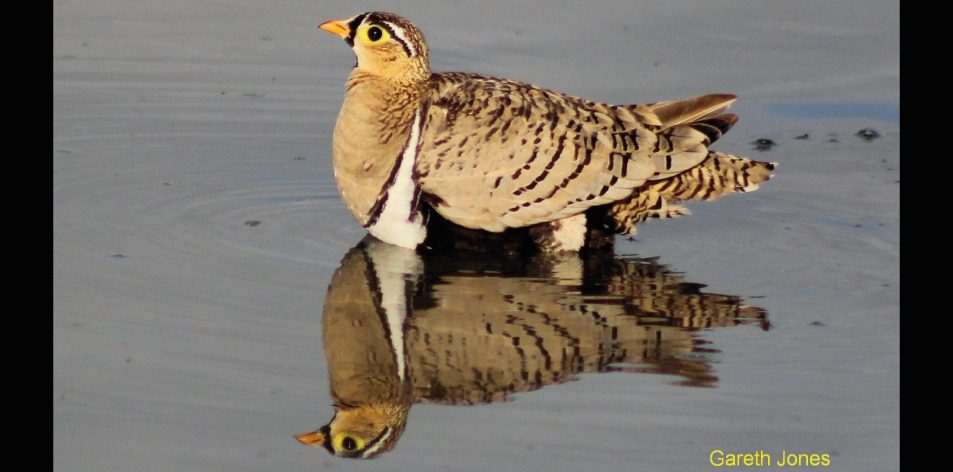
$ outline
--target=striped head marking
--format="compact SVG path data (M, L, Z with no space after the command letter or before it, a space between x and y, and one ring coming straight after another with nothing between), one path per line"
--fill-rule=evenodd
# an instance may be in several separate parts
M358 69L388 78L397 77L407 77L407 73L426 79L429 75L428 50L423 36L417 27L405 19L391 13L381 12L367 12L342 20L333 20L322 23L320 28L345 40L355 53Z
M392 449L402 434L406 423L408 406L394 405L368 405L353 407L340 405L334 417L329 424L313 432L295 435L299 442L310 446L323 447L337 457L365 459L373 458Z

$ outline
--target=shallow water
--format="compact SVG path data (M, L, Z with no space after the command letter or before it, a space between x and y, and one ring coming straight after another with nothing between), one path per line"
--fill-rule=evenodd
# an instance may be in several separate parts
M328 288L322 315L322 335L335 413L328 425L300 438L306 444L325 447L339 456L369 458L393 449L405 429L408 412L414 404L479 405L510 401L515 394L575 380L582 374L600 372L656 373L677 376L679 386L714 387L719 379L710 372L719 351L697 335L698 330L747 325L770 329L766 313L738 296L702 292L704 284L692 283L655 260L615 256L610 249L577 254L501 254L485 249L447 251L427 248L422 254L366 238L345 255Z
M468 70L509 77L600 100L619 102L654 101L716 91L736 92L741 120L715 148L781 163L775 178L755 193L691 205L693 216L644 224L634 241L618 238L615 256L651 257L708 293L736 295L767 313L767 322L695 329L676 361L702 367L709 388L691 388L685 375L639 358L616 364L621 372L579 373L573 381L508 395L510 401L462 407L419 402L410 408L405 431L394 449L371 462L346 461L300 444L292 436L325 424L334 412L321 330L328 287L345 256L365 236L339 200L330 169L330 134L353 57L344 44L315 28L322 20L349 16L373 6L357 4L154 1L54 1L54 464L58 470L476 470L505 469L710 470L711 451L830 454L832 470L899 470L899 96L897 2L610 2L544 9L537 3L498 3L397 2L387 7L414 20L428 36L434 70ZM750 143L762 137L778 144L758 153ZM882 137L866 142L854 133L873 127ZM504 283L484 273L481 284Z

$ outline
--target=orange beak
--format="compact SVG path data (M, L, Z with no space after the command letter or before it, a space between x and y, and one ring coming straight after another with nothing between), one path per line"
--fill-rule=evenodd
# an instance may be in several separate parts
M319 429L317 431L295 435L296 439L303 444L310 446L323 446L324 440L324 436Z
M327 32L338 36L342 39L346 39L350 34L350 29L347 20L330 20L319 25L319 28Z

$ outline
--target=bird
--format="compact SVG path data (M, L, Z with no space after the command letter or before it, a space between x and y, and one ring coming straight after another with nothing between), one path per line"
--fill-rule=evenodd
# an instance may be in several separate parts
M309 446L323 447L336 456L348 458L371 458L390 450L403 433L413 395L413 386L410 373L404 333L409 321L411 297L423 272L422 261L414 251L370 239L351 249L332 278L323 309L322 341L329 366L331 393L334 399L335 415L328 424L314 431L294 436L298 441Z
M453 252L426 250L421 252L388 244L368 236L346 253L330 281L324 299L321 332L334 412L330 422L311 432L295 436L303 444L324 448L337 457L369 459L394 449L406 429L410 409L417 403L448 405L479 405L513 400L519 394L578 379L579 374L603 372L657 373L675 375L683 385L711 387L718 381L706 356L715 350L698 339L696 331L759 324L767 329L767 311L747 304L743 296L703 292L703 284L689 282L684 275L650 258L618 257L611 253L536 252L524 262L478 250Z
M736 123L737 115L726 112L737 96L723 92L685 99L625 105L600 103L514 80L462 72L435 73L430 70L428 46L420 29L408 20L389 12L365 12L346 19L322 22L318 28L342 38L353 50L357 60L347 79L345 97L334 128L332 164L339 192L350 213L370 234L387 243L415 249L426 240L428 215L433 211L458 227L494 233L526 227L535 244L544 251L578 251L585 246L586 229L597 226L614 234L634 234L636 224L651 218L668 218L691 214L679 201L712 200L728 193L752 191L773 175L775 164L710 150L710 146Z

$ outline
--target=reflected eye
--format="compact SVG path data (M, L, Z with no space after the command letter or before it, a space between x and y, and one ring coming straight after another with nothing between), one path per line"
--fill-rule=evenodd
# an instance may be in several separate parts
M364 442L361 438L344 433L339 434L334 436L332 445L335 450L351 452L360 449L364 448Z
M368 38L371 42L375 42L379 40L383 37L383 32L381 28L377 26L373 26L367 30L367 34Z

